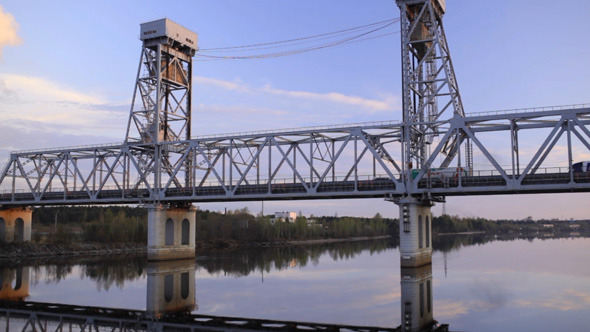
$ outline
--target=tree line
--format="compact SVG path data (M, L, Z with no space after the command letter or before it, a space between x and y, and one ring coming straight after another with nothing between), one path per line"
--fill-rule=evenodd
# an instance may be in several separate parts
M378 213L371 218L355 217L339 217L333 216L305 217L300 212L294 223L272 222L272 215L254 215L246 208L223 212L200 210L196 211L196 239L198 243L206 242L224 244L234 242L238 243L269 244L284 241L360 237L388 236L398 237L398 219L384 218ZM41 207L34 210L32 218L33 224L33 239L39 242L59 243L82 242L109 243L147 243L147 209L143 207L115 206L102 207L94 206L74 206L72 207ZM530 218L523 220L493 220L482 218L463 218L456 216L443 215L432 218L432 234L471 232L483 232L493 234L502 234L547 231L543 224L552 223L551 231L564 233L572 231L571 222L563 221L535 221ZM584 220L576 230L583 234L590 234L590 222Z
M222 212L200 210L196 211L196 240L203 242L273 243L280 241L359 237L393 235L397 232L397 219L383 218L378 212L373 218L345 217L315 217L307 218L300 214L293 223L279 222L272 222L273 216L254 215L246 208ZM41 207L34 210L32 219L33 225L33 239L39 242L61 243L82 242L118 243L147 243L147 209L140 207L116 206L103 207L91 206L73 206L71 207Z

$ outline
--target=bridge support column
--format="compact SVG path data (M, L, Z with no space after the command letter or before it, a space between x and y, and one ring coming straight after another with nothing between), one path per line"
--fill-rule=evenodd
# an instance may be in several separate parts
M17 208L0 209L0 241L8 243L17 242L27 242L31 240L32 209L28 207L21 207Z
M432 232L431 224L432 218L431 209L432 203L421 200L411 197L406 197L397 202L400 213L400 224L399 228L400 242L400 267L418 267L432 263Z
M163 205L153 205L148 208L148 241L147 252L148 260L155 261L191 258L195 258L195 253L196 209L193 205L164 207Z
M195 283L195 271L196 265L194 259L187 259L164 262L149 262L147 268L147 287L146 310L151 317L160 317L163 315L173 313L189 313L196 308Z

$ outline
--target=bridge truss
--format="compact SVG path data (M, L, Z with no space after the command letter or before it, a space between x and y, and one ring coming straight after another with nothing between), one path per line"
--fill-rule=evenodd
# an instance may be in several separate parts
M14 152L0 175L0 205L31 205L164 202L185 201L199 202L216 201L347 198L370 197L394 198L410 194L425 197L482 194L542 193L584 191L590 190L590 177L588 172L574 172L572 165L576 160L590 155L590 105L466 115L424 124L437 126L441 135L433 138L433 150L421 168L405 169L401 162L403 124L394 122L372 123L200 137L182 141L162 142L156 145L147 143L130 143L32 151ZM450 164L451 173L440 174L439 169L448 156L441 152L453 141L465 143L460 137L468 137L474 144L474 154L478 166L468 170L465 165L460 146ZM156 175L151 164L156 162L152 155L156 149L168 158ZM521 141L536 141L536 147L522 146Z

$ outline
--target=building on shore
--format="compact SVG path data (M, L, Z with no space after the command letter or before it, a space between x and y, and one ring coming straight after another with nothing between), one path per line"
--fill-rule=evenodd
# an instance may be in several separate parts
M275 217L271 219L271 224L276 224L274 223L279 222L294 223L297 217L297 213L293 212L286 212L282 211L284 212L275 212L274 216Z

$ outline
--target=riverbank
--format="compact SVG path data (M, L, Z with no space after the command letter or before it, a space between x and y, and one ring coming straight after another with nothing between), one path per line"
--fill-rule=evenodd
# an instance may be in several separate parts
M360 237L340 238L328 238L304 240L276 240L272 242L243 242L232 240L218 240L202 242L204 241L198 241L196 245L196 250L219 250L228 249L251 248L283 247L288 246L322 244L333 243L363 241L370 240L387 239L392 237L389 235L382 236L375 236L371 237L367 236Z
M146 244L140 243L129 244L121 243L110 244L90 243L60 244L41 244L28 242L26 243L6 243L0 244L0 261L5 261L40 258L81 257L87 257L125 255L132 255L139 256L146 255L147 251ZM349 242L384 239L390 238L392 236L376 236L374 237L359 237L332 239L317 239L313 240L262 242L244 243L236 241L225 241L221 240L209 241L197 241L195 250L199 253L208 251L229 250L244 248L255 248L274 247L297 246L332 243Z

